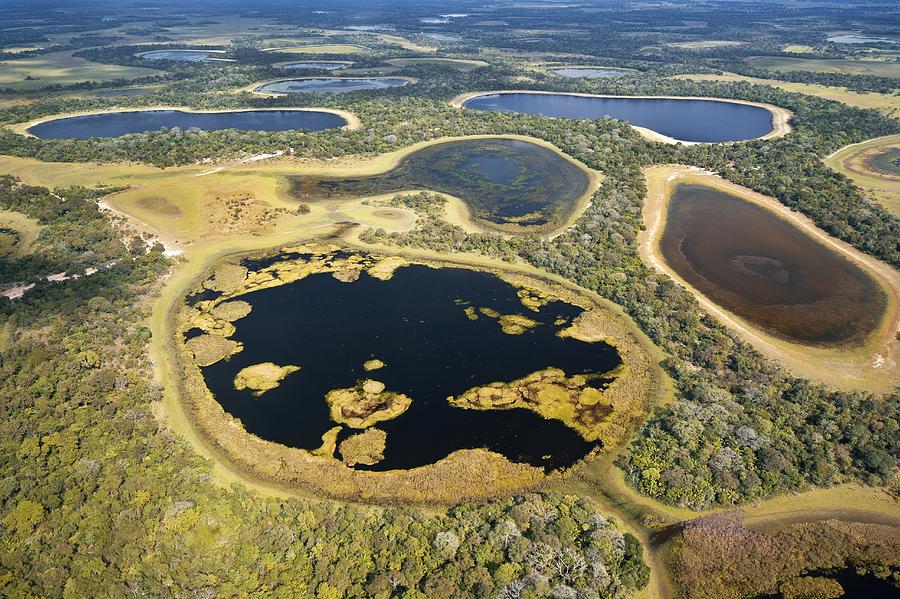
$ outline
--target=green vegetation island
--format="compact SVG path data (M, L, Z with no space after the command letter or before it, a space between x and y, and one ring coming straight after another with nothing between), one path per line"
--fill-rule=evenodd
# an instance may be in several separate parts
M0 6L0 500L0 597L217 597L595 599L888 597L900 591L900 28L890 3L701 3L412 1L195 2L176 9L160 0L131 3L45 1Z

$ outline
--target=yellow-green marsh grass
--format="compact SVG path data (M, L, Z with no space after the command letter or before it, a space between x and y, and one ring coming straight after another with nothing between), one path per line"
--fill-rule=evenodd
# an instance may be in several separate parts
M107 81L121 79L133 79L161 74L158 70L147 68L95 63L82 58L73 56L71 52L56 52L50 54L0 62L0 88L11 88L18 91L24 91L38 89L52 85L69 85L91 81Z
M677 78L699 81L741 82L771 86L790 92L810 95L840 102L854 107L875 109L890 117L896 118L900 117L900 96L873 92L867 93L856 92L840 87L833 87L815 84L797 83L750 77L728 73L721 75L696 74L675 76Z
M801 54L805 54L812 53L814 50L813 46L792 44L784 47L782 51L788 53Z
M825 233L808 218L791 210L773 198L764 196L693 167L668 165L651 167L644 170L648 185L643 215L645 228L638 237L640 255L648 265L669 276L693 293L704 309L747 341L763 354L775 360L795 374L841 389L889 392L900 383L900 341L896 338L900 323L900 273L886 264ZM668 266L659 249L659 242L665 226L669 197L677 184L694 183L714 187L767 209L777 217L790 223L814 240L859 266L881 286L887 296L886 312L878 328L858 347L817 348L789 342L765 333L747 321L716 304L688 283Z
M874 156L891 148L900 149L900 135L892 135L846 146L826 157L824 161L827 166L853 179L856 184L870 192L874 198L900 218L900 177L893 177L887 174L874 171L868 165L869 160Z
M467 92L456 96L449 101L450 106L461 109L467 101L481 96L499 94L541 94L604 98L674 99L689 100L700 100L742 104L760 107L769 111L771 115L772 130L758 139L770 139L782 137L791 132L790 120L794 114L790 111L778 106L745 100L708 97L680 96L632 96L563 92L527 90L496 90L492 91ZM695 145L703 142L688 142L672 138L647 128L629 125L648 140L672 144L679 143L687 145Z
M23 214L18 212L7 210L0 210L0 228L12 229L18 233L18 238L13 247L6 248L10 251L4 252L0 247L0 258L9 257L21 257L28 254L42 227L38 221Z

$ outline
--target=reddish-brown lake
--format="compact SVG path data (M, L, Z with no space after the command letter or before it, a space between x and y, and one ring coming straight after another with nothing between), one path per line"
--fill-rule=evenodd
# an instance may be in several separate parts
M661 254L673 270L712 301L777 337L810 345L832 345L859 342L877 327L886 309L886 296L881 287L859 267L768 210L732 195L704 185L682 184L676 187L669 202L667 221L660 243Z

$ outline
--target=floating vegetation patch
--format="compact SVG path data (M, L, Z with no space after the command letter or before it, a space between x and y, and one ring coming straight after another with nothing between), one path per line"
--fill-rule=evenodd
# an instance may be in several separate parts
M300 367L291 365L285 366L279 366L270 362L267 362L246 367L239 371L235 377L234 382L234 388L239 391L246 389L251 391L256 396L262 395L265 392L275 388L279 385L280 381L290 374L300 370Z
M428 189L460 198L467 206L474 220L485 226L510 232L541 232L552 229L565 222L575 213L589 188L591 180L587 171L550 148L524 141L505 139L474 139L444 142L426 147L409 154L393 170L377 175L341 179L299 176L291 178L294 195L303 202L347 198L356 198L416 189Z

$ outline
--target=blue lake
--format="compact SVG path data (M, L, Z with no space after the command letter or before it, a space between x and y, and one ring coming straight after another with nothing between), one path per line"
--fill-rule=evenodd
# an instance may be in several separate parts
M760 137L772 131L772 114L765 108L732 102L708 100L625 97L598 97L524 92L490 94L472 98L463 104L464 108L578 119L595 119L607 116L646 128L681 141L700 142L718 142L741 141Z
M609 78L622 77L631 73L629 71L607 68L570 67L570 68L551 69L551 72L557 75L569 78Z
M197 128L208 131L227 129L235 129L249 131L286 131L290 130L315 131L343 126L348 123L343 117L329 112L290 110L263 110L202 113L173 110L142 110L117 112L55 119L38 124L28 129L32 135L46 139L88 139L94 137L116 137L124 135L177 127L183 129Z
M372 91L404 86L409 84L410 80L399 78L348 78L325 77L321 78L307 78L282 80L264 84L257 87L255 91L261 93L275 93L279 94L298 93L342 93L358 91Z
M352 64L351 62L325 61L304 61L285 64L279 67L285 69L308 69L331 70L337 70L347 68Z

